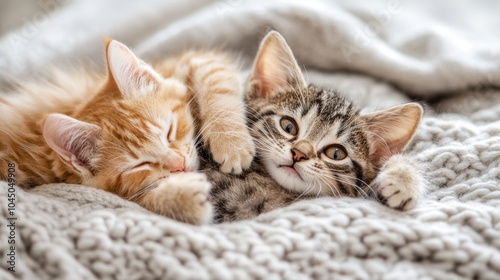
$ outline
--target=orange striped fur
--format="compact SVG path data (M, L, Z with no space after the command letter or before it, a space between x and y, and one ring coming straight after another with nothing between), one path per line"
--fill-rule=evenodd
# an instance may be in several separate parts
M108 191L135 202L152 211L187 223L200 224L210 222L213 208L207 198L211 187L205 176L196 172L198 165L195 138L198 133L224 171L238 173L249 166L255 151L252 140L245 124L243 101L236 70L229 59L222 54L213 52L189 52L156 64L154 68L136 58L128 48L116 41L107 40L105 47L106 51L107 74L103 75L86 69L70 71L64 69L54 70L50 81L23 82L13 93L0 97L0 127L0 179L6 179L7 164L11 162L17 164L16 179L19 186L30 187L46 183L63 182L87 185Z

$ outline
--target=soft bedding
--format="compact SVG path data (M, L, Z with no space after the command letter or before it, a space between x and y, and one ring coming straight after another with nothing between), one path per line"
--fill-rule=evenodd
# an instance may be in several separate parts
M369 110L419 99L428 105L421 127L407 152L420 164L429 185L428 193L413 210L402 212L392 210L374 201L358 198L321 198L300 202L246 221L198 227L180 223L151 213L110 193L79 185L51 184L28 190L16 188L15 213L12 217L8 210L8 183L0 182L1 225L0 230L0 279L298 279L500 279L500 93L497 88L500 84L500 3L496 1L319 1L179 1L60 1L38 1L39 13L26 20L27 24L0 37L0 91L6 91L15 79L46 75L49 65L69 65L80 62L103 68L102 48L104 35L108 35L127 44L148 61L167 56L188 48L221 48L234 53L242 63L242 70L247 69L262 36L271 28L279 30L288 41L302 66L306 67L308 79L314 83L338 89ZM9 243L11 217L15 218L15 273L9 271Z

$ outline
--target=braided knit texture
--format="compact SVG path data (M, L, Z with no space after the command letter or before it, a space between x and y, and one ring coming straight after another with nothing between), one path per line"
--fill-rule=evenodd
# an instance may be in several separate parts
M81 278L126 279L143 279L154 278L177 279L335 279L343 277L355 279L472 279L494 279L500 275L500 168L500 121L491 121L500 119L500 103L478 111L466 117L452 113L430 114L425 118L413 144L408 151L422 167L430 186L429 192L415 209L405 212L394 211L372 200L345 198L320 198L309 201L302 201L285 208L268 213L249 221L200 227L191 226L149 213L139 207L112 194L83 186L58 184L40 186L28 192L17 188L17 269L15 274L5 271L5 277L18 276L27 279ZM337 78L345 82L350 79L358 85L364 81L367 89L378 89L379 93L371 92L375 96L388 92L390 88L365 78L342 76ZM6 211L7 184L0 182L2 225L8 216ZM0 237L8 236L7 227L1 226ZM0 248L1 252L7 252L8 244L2 241ZM1 265L6 269L6 257L3 253Z
M122 0L94 1L72 1L49 16L28 18L31 25L0 37L0 89L8 88L12 79L46 72L47 64L86 61L103 64L102 41L106 34L126 43L142 58L148 61L175 54L187 48L221 47L238 53L240 60L249 67L261 37L272 27L281 32L292 48L300 65L306 67L308 80L320 85L337 88L369 110L409 101L408 95L425 99L429 104L418 132L407 152L418 162L428 182L428 192L415 208L406 212L393 211L373 200L348 198L320 198L296 203L249 220L235 223L195 227L152 214L134 204L109 193L83 186L59 184L43 185L30 190L16 189L16 273L8 271L9 234L7 183L0 181L0 279L285 279L289 280L330 279L500 279L500 91L500 61L499 2L490 1L478 6L476 2L436 1L391 1L379 0L355 2L349 0L271 1L258 0L252 1L144 1ZM338 70L347 70L352 74L339 74Z

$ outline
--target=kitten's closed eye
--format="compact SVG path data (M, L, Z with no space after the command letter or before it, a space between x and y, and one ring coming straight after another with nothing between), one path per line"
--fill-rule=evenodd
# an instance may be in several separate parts
M172 116L172 121L168 129L167 134L167 140L168 142L172 142L176 140L177 136L177 116L175 115Z
M131 169L143 168L148 167L154 164L153 162L148 161L144 161L142 162L141 162L132 167Z

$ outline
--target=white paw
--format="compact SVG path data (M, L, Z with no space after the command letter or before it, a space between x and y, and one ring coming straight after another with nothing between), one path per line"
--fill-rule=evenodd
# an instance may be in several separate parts
M167 192L173 193L174 195L165 207L172 207L173 218L186 222L199 225L209 223L212 219L213 205L212 207L210 195L211 185L205 174L193 172L181 172L179 173L173 173L168 177L162 180L157 188L160 192L162 188Z
M389 207L400 210L408 210L413 208L422 194L423 190L423 180L420 173L413 164L406 159L403 161L399 158L395 158L395 160L389 160L383 168L375 180L374 185L378 198Z
M237 135L233 135L229 133L219 136L210 140L210 149L215 161L220 164L220 170L225 173L241 174L243 170L249 168L255 154L255 146L252 137L246 129L245 132L241 132Z
M211 190L211 185L208 180L205 174L196 172L178 172L176 173L171 173L168 177L164 179L159 183L159 187L165 185L171 188L187 188L196 189L202 192L207 193Z

